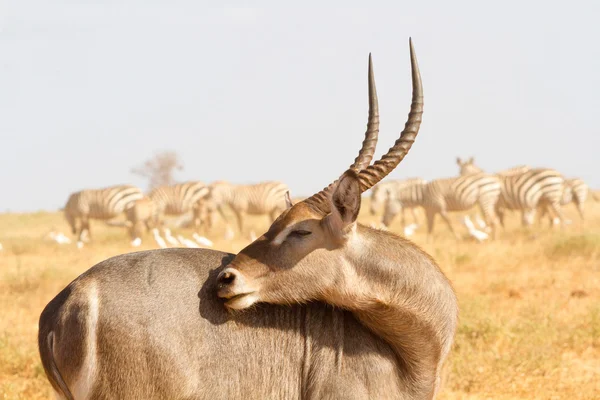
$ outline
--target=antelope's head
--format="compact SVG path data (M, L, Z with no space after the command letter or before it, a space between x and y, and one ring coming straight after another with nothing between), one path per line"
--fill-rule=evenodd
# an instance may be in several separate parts
M469 175L482 172L482 169L477 166L474 162L474 158L472 157L471 157L467 160L463 160L459 157L458 156L456 162L459 167L460 175L462 176Z
M218 296L227 300L225 306L231 309L245 309L258 302L266 302L276 304L290 304L322 299L341 277L340 270L348 267L346 255L349 249L360 250L365 241L358 232L356 220L361 206L361 194L375 185L395 168L409 151L420 127L423 104L421 80L414 49L410 42L413 91L411 109L404 129L395 144L381 159L370 165L375 149L379 128L379 111L371 58L369 56L369 117L364 141L358 156L350 167L341 177L326 188L305 200L289 207L274 222L266 233L242 250L228 266L217 276Z

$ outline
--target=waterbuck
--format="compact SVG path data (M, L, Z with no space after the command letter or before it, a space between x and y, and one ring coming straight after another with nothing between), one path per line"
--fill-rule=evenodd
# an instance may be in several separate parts
M366 228L356 223L361 194L395 168L411 147L420 126L423 100L419 71L411 43L413 99L405 129L390 151L370 167L378 130L379 115L371 61L369 65L369 121L365 140L358 157L341 179L305 201L289 206L265 234L236 255L201 249L168 249L120 255L97 264L72 282L47 305L40 318L39 347L44 369L59 398L89 399L432 399L439 385L440 367L450 348L457 321L457 302L450 284L431 257L410 242L392 234Z

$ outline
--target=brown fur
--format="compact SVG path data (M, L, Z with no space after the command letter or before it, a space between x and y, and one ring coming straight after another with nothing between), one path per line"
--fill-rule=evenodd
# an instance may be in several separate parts
M284 211L265 234L235 256L212 251L176 249L123 255L100 263L74 281L46 307L40 319L39 342L45 370L55 389L65 391L58 383L62 378L67 386L81 388L80 373L92 364L95 375L88 381L90 390L82 395L90 398L272 399L432 399L439 387L441 365L450 349L457 322L457 301L450 284L433 260L417 246L398 237L356 225L361 192L375 185L403 159L418 133L422 110L422 87L411 42L411 62L413 70L413 103L404 132L385 156L359 173L349 169L329 193L329 189ZM227 312L215 295L224 299L229 310L254 309L250 312ZM52 347L41 345L55 334L60 338ZM85 351L95 353L96 363L90 363Z
M388 343L395 352L398 361L396 376L400 385L390 392L393 398L431 399L438 389L442 364L450 349L456 328L458 308L455 295L449 282L429 255L410 242L397 236L357 225L355 221L360 204L360 192L352 189L358 185L357 174L347 172L340 180L331 198L333 212L326 216L319 215L313 208L302 203L297 204L279 218L265 235L241 251L219 278L219 296L228 299L226 306L235 309L243 309L260 302L279 304L303 303L316 300L349 310L368 328ZM297 235L303 231L310 235Z
M404 384L397 375L402 365L388 344L361 324L352 313L317 302L293 306L259 305L247 312L228 313L216 295L215 278L231 260L233 255L204 249L166 249L127 254L109 259L93 267L74 281L49 303L41 315L39 337L43 366L56 391L60 390L50 366L52 358L70 389L82 366L87 316L86 289L92 281L99 292L98 370L91 399L168 399L183 398L206 399L384 399L411 398L399 390ZM54 357L44 344L50 331L55 334Z

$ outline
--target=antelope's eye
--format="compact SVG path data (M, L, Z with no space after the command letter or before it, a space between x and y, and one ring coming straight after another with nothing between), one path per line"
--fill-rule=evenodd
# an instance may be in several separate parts
M305 237L311 234L312 232L304 230L295 230L291 232L290 232L289 236L294 237Z

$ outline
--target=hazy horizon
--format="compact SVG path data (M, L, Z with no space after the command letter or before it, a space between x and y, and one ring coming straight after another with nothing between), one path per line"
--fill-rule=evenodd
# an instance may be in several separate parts
M256 8L233 5L215 9L192 1L58 2L5 1L0 8L0 169L4 188L0 212L60 209L72 191L130 182L145 189L146 181L129 172L161 149L178 152L185 168L175 176L180 180L251 182L280 179L289 185L293 196L310 195L338 177L353 160L363 138L367 116L367 56L372 51L380 105L381 127L377 156L389 149L403 127L411 101L408 37L413 38L423 79L425 104L422 129L411 152L389 178L420 177L431 179L457 175L456 157L474 157L480 166L490 172L521 164L555 168L568 177L579 177L599 189L598 161L600 110L600 2L505 2L498 4L441 1L371 8L325 6L305 1L306 7L289 9L272 2L259 2Z

